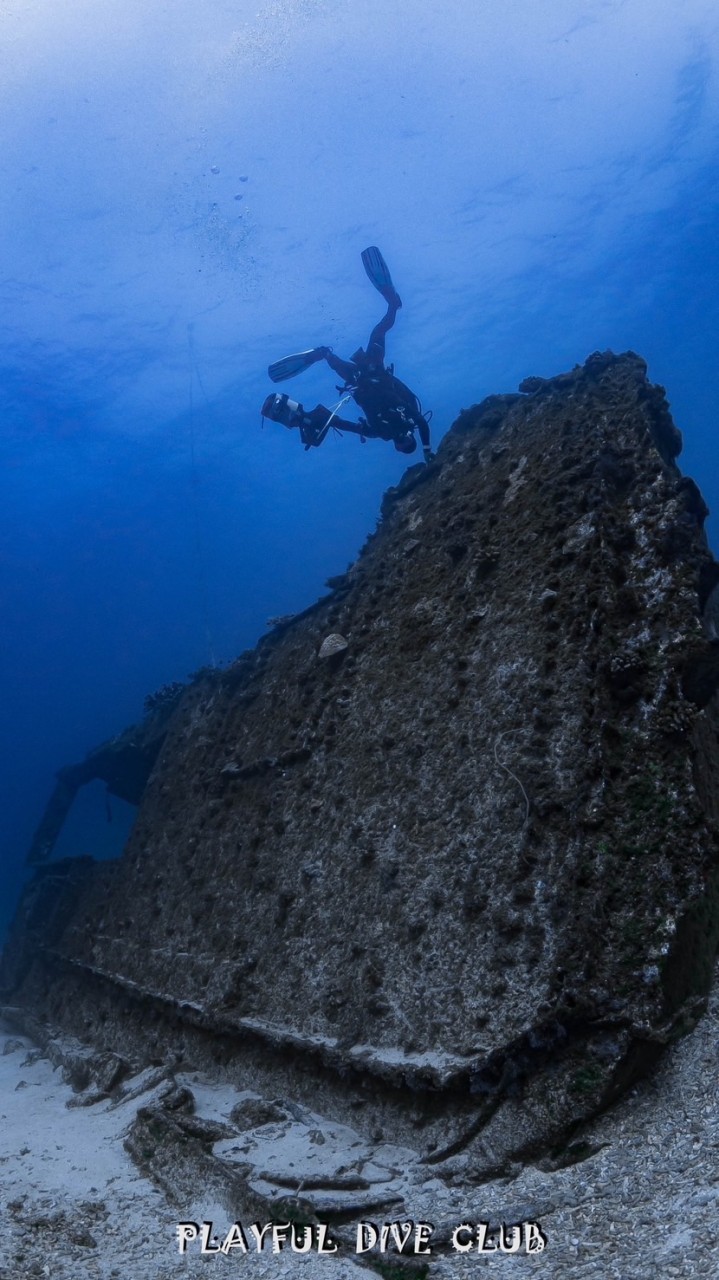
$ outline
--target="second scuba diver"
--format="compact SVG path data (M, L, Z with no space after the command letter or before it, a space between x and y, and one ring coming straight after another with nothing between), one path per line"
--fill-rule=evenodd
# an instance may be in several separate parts
M360 436L361 441L375 438L393 442L396 449L405 454L413 453L417 447L414 431L418 431L426 463L432 460L428 419L423 413L418 397L384 365L386 332L393 326L401 302L379 249L371 247L362 251L362 260L369 278L387 302L387 312L371 332L366 350L360 348L348 361L337 358L329 347L319 347L286 357L269 366L268 374L275 383L291 377L323 359L344 379L344 386L337 388L344 396L337 408L351 397L366 415L356 423L339 417L336 411L321 405L308 411L284 394L269 394L262 407L262 416L291 428L298 427L305 448L318 447L324 440L331 426Z

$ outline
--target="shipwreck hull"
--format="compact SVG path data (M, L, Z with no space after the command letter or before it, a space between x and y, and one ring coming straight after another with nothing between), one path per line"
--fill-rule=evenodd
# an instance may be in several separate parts
M2 966L4 1002L41 1037L57 1028L138 1063L171 1060L204 1063L265 1091L290 1092L366 1128L421 1143L427 1162L475 1178L555 1142L649 1067L667 1042L690 1028L701 1011L717 942L717 650L708 616L719 575L703 534L704 503L674 462L681 445L661 388L651 386L639 357L606 354L555 380L528 379L521 395L493 397L462 413L428 468L413 468L384 499L381 525L329 596L277 629L227 669L197 680L176 705L123 858L94 866L49 863L26 892Z

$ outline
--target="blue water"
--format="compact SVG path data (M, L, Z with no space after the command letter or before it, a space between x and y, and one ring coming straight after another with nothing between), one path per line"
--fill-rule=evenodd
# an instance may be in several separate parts
M681 466L698 481L711 508L719 507L715 438L718 313L719 16L713 0L556 0L550 7L531 0L391 0L276 0L254 3L77 0L71 7L37 0L0 16L0 353L2 669L2 836L5 918L20 885L22 860L58 768L141 716L145 694L210 662L231 659L265 632L267 617L303 609L351 561L375 522L381 494L406 464L390 445L332 436L320 450L303 453L296 435L259 419L269 361L321 342L347 357L365 339L384 307L361 269L360 249L378 244L405 303L388 341L388 359L434 413L435 442L462 408L533 373L551 377L601 348L640 351L654 380L665 385L686 445ZM108 823L102 787L85 795L57 853L117 854L130 820L119 800ZM335 402L335 376L323 364L283 388L308 405Z

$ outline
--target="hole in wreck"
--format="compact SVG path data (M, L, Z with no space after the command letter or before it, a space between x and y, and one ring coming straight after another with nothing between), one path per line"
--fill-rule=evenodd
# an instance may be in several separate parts
M52 860L91 855L96 861L120 858L135 821L137 810L135 806L108 793L105 784L97 779L79 789L67 814L52 854Z

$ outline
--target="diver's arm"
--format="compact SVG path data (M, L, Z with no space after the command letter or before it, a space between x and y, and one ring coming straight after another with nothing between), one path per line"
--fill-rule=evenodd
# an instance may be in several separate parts
M423 449L424 461L428 464L434 460L435 456L431 449L430 442L430 433L428 423L424 417L420 416L418 423L418 431Z
M425 451L430 449L430 433L428 424L423 416L419 416L417 424L418 432L422 446Z

